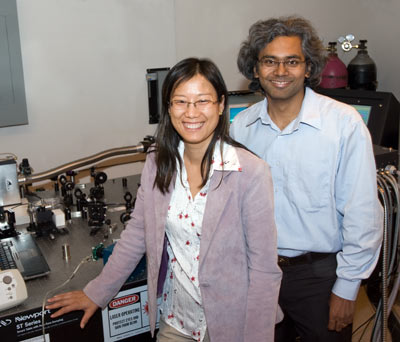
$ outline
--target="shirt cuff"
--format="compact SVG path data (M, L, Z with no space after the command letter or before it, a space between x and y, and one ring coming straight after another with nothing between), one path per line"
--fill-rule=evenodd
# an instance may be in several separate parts
M357 297L359 289L361 284L361 280L355 280L353 281L341 278L338 278L335 283L333 287L332 292L336 295L347 300L355 301Z

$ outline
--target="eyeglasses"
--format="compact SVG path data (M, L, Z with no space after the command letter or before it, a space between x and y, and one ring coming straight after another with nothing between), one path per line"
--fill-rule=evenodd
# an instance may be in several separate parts
M193 102L191 102L183 100L174 100L170 101L170 105L173 109L181 111L188 109L190 104L193 104L196 109L202 110L206 110L210 108L213 105L219 102L219 101L206 100L202 99L204 100L200 100Z
M280 64L283 64L285 68L291 69L295 69L296 68L301 64L306 63L306 61L305 60L301 60L294 58L287 59L283 60L278 60L271 58L262 58L258 60L258 62L262 68L274 69L279 67Z

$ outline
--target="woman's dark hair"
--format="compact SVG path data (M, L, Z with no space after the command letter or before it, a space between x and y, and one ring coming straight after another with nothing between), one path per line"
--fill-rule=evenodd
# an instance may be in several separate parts
M225 83L219 70L213 62L207 59L187 58L176 64L168 73L164 81L162 89L162 110L160 120L156 134L156 146L154 151L156 155L157 174L154 183L162 193L168 192L168 188L177 169L177 160L181 170L183 162L178 152L178 148L181 138L173 126L169 114L170 99L175 89L182 83L189 80L197 75L201 75L211 83L217 94L217 98L218 102L224 101L225 106L222 115L219 116L219 121L216 127L209 145L204 156L201 164L202 186L204 186L208 180L213 153L216 142L221 138L221 152L223 143L225 142L234 146L243 146L229 137L229 120L227 112L228 104L228 92Z
M305 79L305 85L312 87L319 85L321 74L327 60L326 51L322 42L310 22L301 17L293 16L287 17L274 18L263 21L259 21L252 25L249 30L249 36L242 44L238 55L237 64L240 71L246 78L250 80L249 89L263 92L259 79L254 77L254 68L256 67L260 51L269 43L277 37L282 36L297 36L301 39L302 49L305 56L306 62L310 69L310 76Z

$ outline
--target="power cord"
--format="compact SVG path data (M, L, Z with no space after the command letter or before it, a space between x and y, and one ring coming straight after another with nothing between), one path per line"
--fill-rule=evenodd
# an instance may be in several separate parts
M96 261L93 257L92 255L87 255L89 256L84 257L72 273L70 277L60 285L53 289L48 291L45 295L42 304L41 318L42 324L42 330L43 342L46 342L45 335L45 329L44 310L47 299L50 294L60 289L70 282L74 277L78 271L81 266L85 263L93 261Z
M363 331L361 335L360 334L359 342L361 342L364 335L369 325L374 318L375 317L375 313L374 313L366 320L361 324L352 332L352 336L354 336L358 331L359 330L364 326L365 326Z

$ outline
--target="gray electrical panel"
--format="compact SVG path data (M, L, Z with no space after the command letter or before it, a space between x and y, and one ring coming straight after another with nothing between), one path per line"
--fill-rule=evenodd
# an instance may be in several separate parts
M0 3L0 127L28 124L24 83L18 22L16 0L1 0Z

